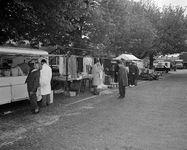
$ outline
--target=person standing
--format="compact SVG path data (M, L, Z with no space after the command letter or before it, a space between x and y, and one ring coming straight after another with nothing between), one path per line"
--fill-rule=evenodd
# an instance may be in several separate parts
M118 99L123 99L125 97L126 93L126 86L128 86L128 80L127 71L122 61L120 61L118 62L119 68L118 77L119 87L119 91L120 97L119 95Z
M42 59L41 62L42 67L40 71L40 87L42 98L42 107L46 107L46 106L50 105L50 101L51 87L51 86L52 70L50 66L48 64L47 66L47 61L44 59Z
M30 101L31 112L35 114L38 113L39 113L39 108L37 102L37 95L36 95L38 87L39 87L40 72L39 71L39 65L33 61L30 61L28 64L30 68L30 71L25 82L26 84L27 82L27 88Z
M118 64L116 64L114 70L114 82L118 82L118 74L119 68Z
M101 81L100 75L101 69L101 65L99 60L96 60L96 62L93 66L92 71L93 78L92 85L93 83L94 92L93 90L94 95L98 95L99 94L97 90L97 86L100 85Z
M138 68L133 61L131 64L130 62L129 69L129 79L130 77L129 81L130 81L129 85L132 87L135 87L133 86L137 85L137 81L139 73L139 69Z
M137 86L137 82L139 77L139 69L137 65L137 63L136 65L133 61L133 65L135 66L135 86Z

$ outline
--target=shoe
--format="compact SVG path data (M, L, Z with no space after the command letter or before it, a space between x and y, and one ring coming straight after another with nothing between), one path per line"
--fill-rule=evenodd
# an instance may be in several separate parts
M128 86L132 87L134 86L130 85Z
M35 110L31 110L31 113L34 113Z
M122 99L124 97L120 96L119 95L118 99Z
M38 108L36 111L35 109L32 113L32 114L36 114L40 112L39 111Z
M41 105L41 108L43 108L47 106L48 105Z
M100 94L95 92L94 95L98 95Z
M132 85L133 88L135 85Z

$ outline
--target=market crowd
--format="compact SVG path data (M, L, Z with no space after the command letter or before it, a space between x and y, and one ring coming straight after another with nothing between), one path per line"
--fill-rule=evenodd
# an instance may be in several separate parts
M39 97L40 99L41 97L41 107L45 107L50 105L51 84L52 74L52 70L45 59L42 59L40 63L34 60L28 61L28 65L30 69L26 80L28 93L30 101L31 112L34 114L39 113L39 107L37 102ZM125 66L124 61L120 60L117 63L115 70L115 82L119 82L119 92L120 96L117 98L122 99L125 97L126 93L126 86L128 86L133 87L137 85L137 81L139 73L139 70L136 64L132 62L128 66ZM107 87L104 83L104 74L103 69L104 71L103 64L99 61L101 60L97 59L92 67L92 73L93 77L92 81L93 89L93 93L94 95L98 95L99 93L98 89L101 88L107 88Z
M126 91L126 86L128 86L133 87L137 85L137 82L139 74L139 69L135 63L133 62L129 62L131 63L127 66L125 66L125 64L123 60L118 60L116 65L115 68L114 72L115 72L114 78L114 82L118 82L119 84L119 92L120 96L117 98L121 99L125 97ZM103 85L103 67L100 62L101 61L97 60L92 69L93 79L92 83L94 88L93 92L95 96L99 94L98 89L99 89L98 87Z

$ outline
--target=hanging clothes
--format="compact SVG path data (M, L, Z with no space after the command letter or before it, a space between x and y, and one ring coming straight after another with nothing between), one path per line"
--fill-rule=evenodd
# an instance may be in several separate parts
M87 74L89 74L91 68L93 64L93 59L90 57L84 57L83 60L83 72Z
M77 57L77 71L80 72L78 73L83 72L83 58L81 57Z
M66 75L66 61L67 59L65 55L63 58L63 75Z
M60 56L62 57L59 57L59 74L62 76L64 73L65 75L64 70L64 57Z
M68 71L71 76L71 78L77 78L77 64L76 57L75 56L71 56L69 59L68 67Z

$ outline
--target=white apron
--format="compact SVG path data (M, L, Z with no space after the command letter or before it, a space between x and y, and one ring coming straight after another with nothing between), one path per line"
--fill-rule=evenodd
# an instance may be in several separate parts
M51 85L52 71L50 67L46 64L43 64L42 69L40 71L40 81L41 95L46 95L51 93Z

